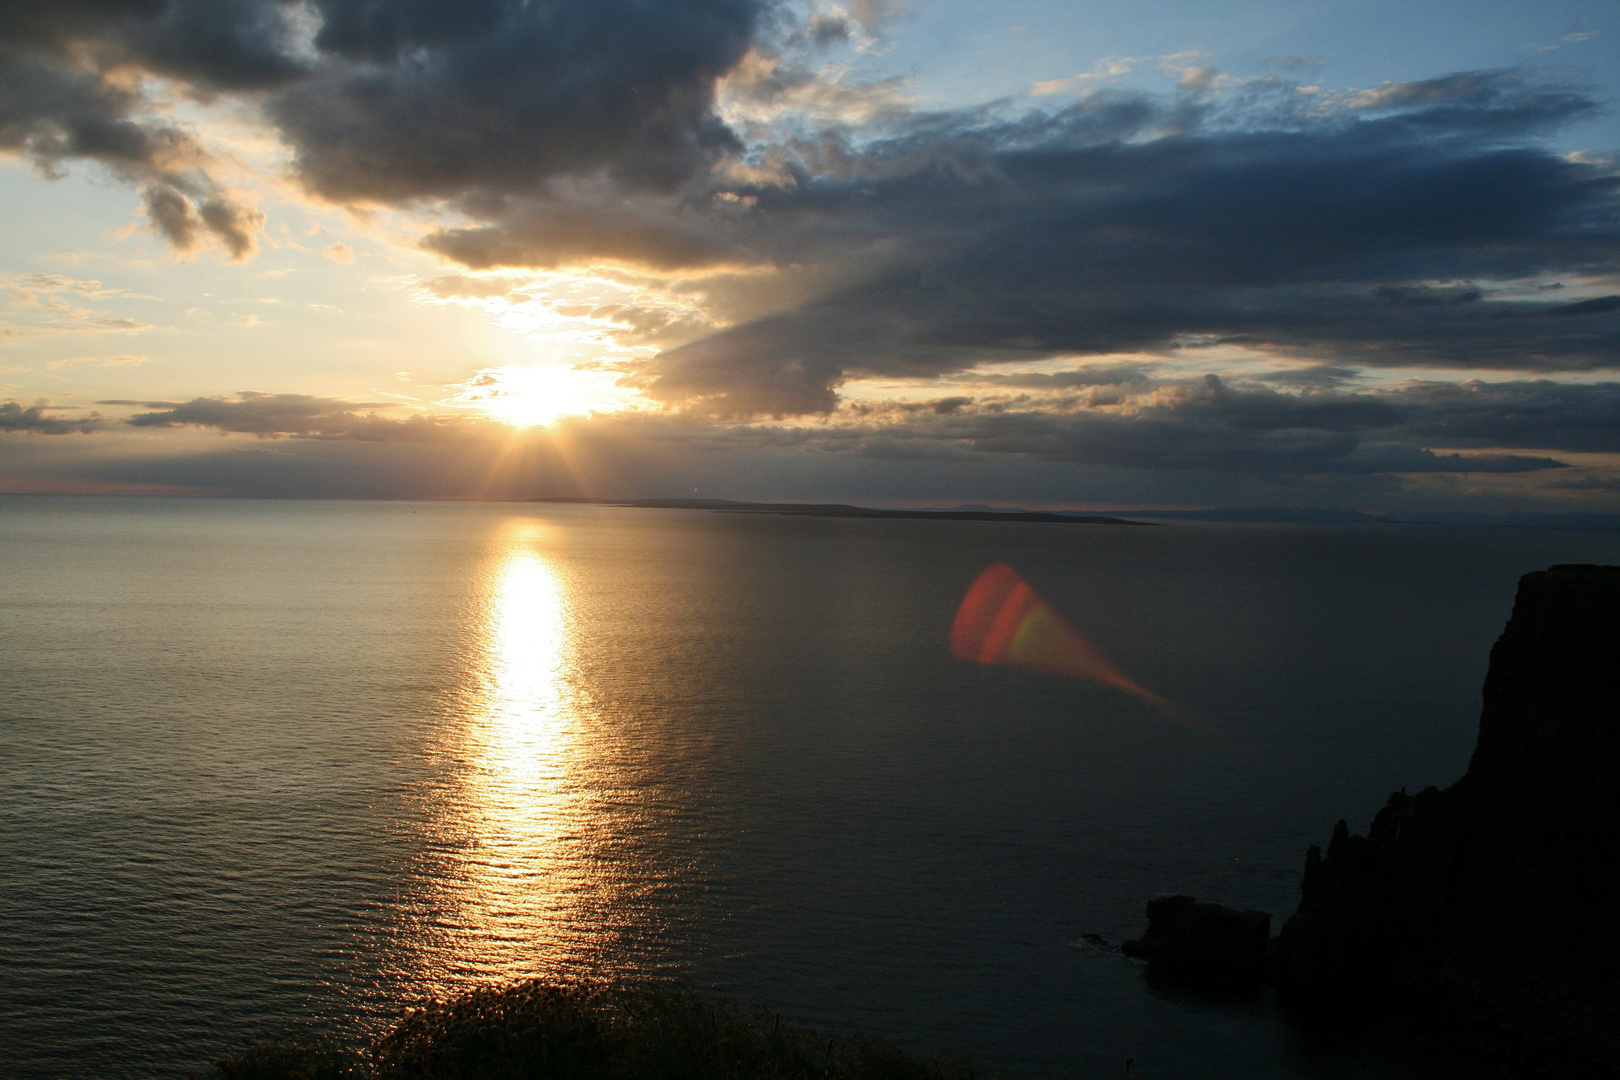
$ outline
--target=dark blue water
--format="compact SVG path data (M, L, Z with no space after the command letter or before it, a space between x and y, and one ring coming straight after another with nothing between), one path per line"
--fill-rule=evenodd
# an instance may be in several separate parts
M1341 815L1361 829L1391 789L1449 782L1467 765L1488 649L1508 613L1518 575L1557 562L1620 562L1620 534L1405 526L1070 526L785 518L600 507L5 497L0 514L0 1074L20 1077L185 1075L244 1037L307 1022L372 1031L408 1000L503 978L556 973L669 977L818 1023L855 1023L923 1052L958 1051L1005 1077L1111 1078L1134 1055L1133 1076L1233 1078L1428 1077L1436 1061L1369 1036L1328 1039L1294 1028L1267 999L1217 1000L1152 989L1131 960L1077 944L1085 932L1117 941L1140 932L1145 899L1172 890L1287 915L1304 853ZM1174 718L1107 687L950 660L944 640L957 601L980 569L1007 560L1131 677L1190 711Z

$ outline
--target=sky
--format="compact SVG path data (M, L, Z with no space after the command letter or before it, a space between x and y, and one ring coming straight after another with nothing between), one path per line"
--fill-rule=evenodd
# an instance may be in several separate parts
M1317 506L1373 511L1620 513L1620 5L1574 0L1541 2L922 0L57 0L0 15L0 492L391 498L696 497L1066 508Z

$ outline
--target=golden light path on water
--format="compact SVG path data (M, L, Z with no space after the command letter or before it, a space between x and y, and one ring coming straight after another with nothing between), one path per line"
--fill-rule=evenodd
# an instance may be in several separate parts
M461 780L442 807L436 826L448 844L453 864L441 868L443 888L428 922L419 984L444 992L491 980L559 973L603 934L598 881L590 851L593 826L588 695L576 680L579 636L564 579L546 553L550 526L533 520L512 519L497 532L480 591L482 625L478 648L469 658L475 669L454 754L464 766Z

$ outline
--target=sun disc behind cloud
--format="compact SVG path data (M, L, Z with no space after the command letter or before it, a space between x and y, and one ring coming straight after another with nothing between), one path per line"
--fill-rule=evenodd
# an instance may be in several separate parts
M444 404L475 410L490 418L519 427L548 425L565 416L620 411L631 406L632 393L616 385L616 375L611 372L562 366L503 366L483 369L474 377L456 387L458 392Z

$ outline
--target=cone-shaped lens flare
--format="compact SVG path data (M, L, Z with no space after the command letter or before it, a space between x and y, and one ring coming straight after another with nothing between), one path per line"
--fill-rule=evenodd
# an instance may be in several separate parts
M1085 678L1133 693L1159 706L1170 707L1170 703L1130 680L1088 642L1079 631L1041 599L1014 570L1002 562L987 568L967 592L955 618L951 634L951 651L955 657L980 663L1006 665L1053 674Z

